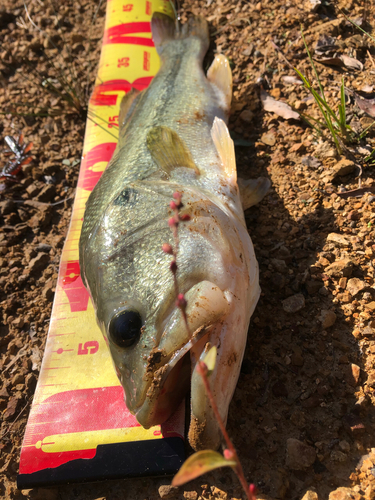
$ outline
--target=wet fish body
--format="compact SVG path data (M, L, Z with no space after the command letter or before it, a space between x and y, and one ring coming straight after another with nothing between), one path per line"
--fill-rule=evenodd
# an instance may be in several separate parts
M127 406L145 428L164 422L174 412L191 387L191 417L189 440L194 449L219 446L220 434L200 376L196 372L196 363L213 344L217 346L217 363L210 380L220 413L225 421L238 377L246 342L249 321L259 296L258 268L251 241L246 228L237 180L233 144L226 126L230 105L232 81L228 62L224 56L216 57L206 76L202 69L202 61L208 47L208 33L206 21L196 16L179 32L168 16L154 15L152 21L153 38L161 60L161 69L144 92L131 91L121 104L119 139L115 153L87 202L80 242L80 262L82 278L91 295L99 325L107 341L118 376L124 389ZM186 296L190 335L185 326L181 313L175 306L175 294L169 256L161 252L162 243L175 244L167 221L171 215L169 203L175 190L181 192L184 205L182 213L188 213L192 220L179 226L178 281L180 290ZM262 198L268 187L268 180L242 182L244 204L249 206Z

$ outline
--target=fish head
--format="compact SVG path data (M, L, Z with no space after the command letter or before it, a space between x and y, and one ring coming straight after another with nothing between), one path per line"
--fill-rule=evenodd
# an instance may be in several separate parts
M227 215L208 199L202 202L202 194L186 189L183 195L184 211L190 214L191 221L179 224L178 233L177 275L175 280L170 268L172 256L162 252L162 244L169 243L176 248L176 243L167 222L172 213L168 207L173 191L169 182L156 186L144 181L137 181L121 192L109 206L85 251L87 255L84 273L96 310L98 322L107 341L119 379L124 389L127 406L144 428L165 422L179 405L189 390L197 362L209 345L217 345L219 352L225 352L223 334L232 342L228 329L234 310L238 317L247 315L238 305L234 307L236 291L240 294L250 285L245 256L237 234ZM176 305L177 288L187 301L186 317ZM246 320L238 319L240 328L247 333ZM240 352L236 369L237 377L242 356ZM206 398L201 387L196 398ZM222 413L226 419L229 401ZM190 389L194 398L194 387Z

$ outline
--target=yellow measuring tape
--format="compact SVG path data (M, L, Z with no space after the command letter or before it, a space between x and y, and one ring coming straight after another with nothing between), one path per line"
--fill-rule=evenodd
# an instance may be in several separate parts
M113 154L117 142L119 108L122 97L133 88L141 90L147 87L159 68L159 59L151 38L150 21L153 12L158 11L174 17L169 0L108 0L102 50L96 84L90 100L81 166L70 227L63 251L48 337L38 383L27 425L21 453L18 483L20 488L74 481L142 474L148 473L175 472L181 463L181 454L175 452L176 443L172 446L175 457L163 466L162 459L156 468L138 456L138 469L133 450L157 453L159 448L165 446L169 438L181 439L183 435L183 408L166 424L146 430L141 427L125 406L122 388L115 374L107 347L96 322L92 303L80 277L78 246L86 201ZM109 473L102 472L115 455L114 449L121 450L122 462L119 458L109 468ZM108 445L120 445L107 453ZM104 445L100 458L97 448ZM147 443L148 447L139 448L140 443ZM127 462L127 448L132 464Z

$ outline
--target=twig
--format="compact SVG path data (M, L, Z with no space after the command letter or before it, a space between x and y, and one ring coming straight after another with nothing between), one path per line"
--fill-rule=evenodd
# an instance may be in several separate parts
M287 64L292 70L294 70L294 66L291 64L283 53L281 49L272 41L271 40L271 44L273 47L280 55Z
M179 242L178 229L180 222L190 221L190 217L188 214L180 215L180 211L183 206L181 199L181 193L175 192L173 195L174 200L170 202L170 207L174 212L174 216L169 219L168 223L170 228L171 228L174 240L174 247L167 243L163 244L162 249L165 253L172 255L173 259L170 264L170 269L173 276L176 300L176 306L181 310L183 317L189 336L192 337L192 334L188 322L186 311L187 303L183 293L180 293L177 277L177 258L179 247Z
M2 373L4 374L22 357L27 354L27 351L25 346L24 348L20 350L17 354L8 364L5 368L4 368Z
M253 484L249 486L246 480L241 463L233 444L227 432L219 412L214 398L212 393L207 375L208 369L206 364L202 361L198 361L197 368L197 372L201 375L208 397L221 431L226 442L227 448L224 452L224 457L228 460L234 460L236 463L234 470L247 496L248 500L255 500L255 488Z
M14 421L12 422L5 433L0 436L0 439L3 439L11 430L13 426L17 421L20 417L31 402L32 398L30 398L30 399L18 414Z
M360 197L367 193L367 192L374 193L375 193L375 186L367 186L363 187L348 191L340 192L337 193L338 196L344 199L351 197Z

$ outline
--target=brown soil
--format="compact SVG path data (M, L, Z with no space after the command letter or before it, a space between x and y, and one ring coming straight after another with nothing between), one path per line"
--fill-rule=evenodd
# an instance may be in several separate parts
M275 498L301 499L308 489L318 491L304 498L335 499L375 499L375 321L373 315L375 304L374 274L375 254L375 195L368 193L346 198L341 192L358 188L361 165L363 185L375 188L374 168L363 160L375 146L374 131L370 133L345 156L350 162L337 166L340 159L327 135L321 139L302 121L287 120L262 109L257 81L262 76L264 89L273 97L317 117L319 113L303 86L285 83L284 76L294 76L293 65L312 79L312 70L300 34L301 23L311 50L322 35L336 37L336 52L362 61L362 71L316 64L331 107L337 109L342 75L347 89L358 91L373 84L375 71L375 43L345 20L344 12L370 32L375 12L372 2L347 0L323 1L314 13L310 1L185 0L181 13L200 13L209 20L214 49L230 57L234 77L234 101L230 127L236 136L255 145L236 147L239 174L246 178L267 175L272 181L271 191L262 203L245 214L259 261L262 295L253 317L241 374L230 409L228 428L242 461L248 480L256 484L260 493ZM81 93L93 79L103 27L105 4L100 9L92 30L89 50L90 29L96 6L94 2L60 1L57 16L50 2L28 1L30 17L44 32L40 32L29 22L21 0L3 0L0 8L1 80L0 101L4 118L0 126L1 136L22 134L33 143L33 163L25 168L17 183L6 182L0 194L0 296L3 324L0 328L1 368L0 408L2 416L0 454L1 498L60 499L153 499L170 497L191 499L240 498L242 493L231 471L223 469L207 475L177 491L168 489L169 479L147 479L18 491L15 484L20 448L38 374L49 321L60 256L70 218L72 199L77 180L86 118L45 89L46 78L73 80ZM354 130L363 130L372 120L354 106L352 96L346 107ZM46 56L62 70L51 68Z

